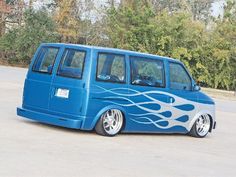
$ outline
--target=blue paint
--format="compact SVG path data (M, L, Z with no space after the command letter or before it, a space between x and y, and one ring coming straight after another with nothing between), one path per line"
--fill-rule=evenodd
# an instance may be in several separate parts
M159 125L165 127L169 125L169 122L167 121L161 121L163 122L158 122Z
M189 120L189 116L185 115L183 116L182 116L176 119L178 121L183 122L187 122Z
M175 108L185 111L192 111L194 109L194 105L188 104L184 104L182 105L174 106Z
M186 122L190 122L193 117L190 117L186 114L194 114L198 112L196 104L214 105L214 101L210 97L199 91L176 90L170 89L169 70L169 62L174 62L179 64L184 67L180 61L165 57L117 49L105 48L91 46L62 44L42 44L36 52L29 67L28 73L25 81L23 102L22 107L17 109L17 114L30 119L49 124L71 128L86 130L92 130L103 113L110 109L117 109L121 110L125 117L125 121L124 132L146 132L183 133L187 132ZM162 63L165 71L165 80L164 87L157 87L152 84L148 85L139 85L131 84L130 63L130 56L146 58L149 60L157 60ZM109 56L110 60L114 59L113 55L116 54L123 57L125 64L125 73L124 82L114 83L119 78L115 77L107 77L106 68L103 68L103 78L111 80L98 81L96 77L97 71L97 61L98 53L113 53ZM83 67L79 68L62 67L62 58L66 55L65 50L69 50L68 59L65 66L69 66L72 61L75 51L85 52L84 58ZM39 72L32 69L40 70L41 63L46 55L43 55L49 48L56 48L58 51L54 62ZM62 95L57 95L60 90ZM180 97L183 101L177 101ZM111 61L106 61L108 65ZM191 77L193 85L195 83ZM178 123L173 125L173 121ZM162 82L158 79L157 82ZM150 82L143 82L148 84Z
M170 118L172 115L171 111L167 111L160 113L162 115L166 117L166 118Z

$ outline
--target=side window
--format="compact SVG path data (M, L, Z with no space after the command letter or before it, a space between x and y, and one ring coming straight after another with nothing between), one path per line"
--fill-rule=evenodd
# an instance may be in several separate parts
M98 81L115 82L120 83L124 83L125 81L125 57L122 55L113 54L105 53L100 53L99 55L98 53L97 67L97 71L96 78Z
M66 49L64 53L59 67L58 72L57 74L61 76L76 78L82 78L82 76L84 64L85 57L86 53L83 51L81 51L73 49Z
M139 57L130 57L131 65L131 83L135 85L153 86L158 87L164 87L165 83L164 82L164 66L162 61L154 59L151 59Z
M171 89L182 90L191 90L191 79L186 71L183 66L177 63L169 63L170 77L170 87Z
M36 58L36 60L33 66L33 71L45 73L51 74L53 67L54 62L57 56L57 54L59 50L59 48L51 47L42 47L39 52Z

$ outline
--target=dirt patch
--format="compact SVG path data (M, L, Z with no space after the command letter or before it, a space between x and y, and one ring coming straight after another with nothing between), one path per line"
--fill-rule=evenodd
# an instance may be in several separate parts
M206 93L210 96L214 98L219 98L229 100L236 100L236 93L233 91L229 91L216 89L208 88L202 88L202 91Z
M15 63L10 63L4 60L0 59L0 65L7 66L18 67L22 68L26 68L29 66L27 64L23 63L17 63L13 64Z

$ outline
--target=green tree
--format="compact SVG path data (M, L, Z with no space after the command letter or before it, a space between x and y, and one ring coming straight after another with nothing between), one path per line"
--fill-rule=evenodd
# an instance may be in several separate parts
M124 0L118 8L112 7L108 10L108 14L107 18L108 24L108 35L110 43L110 46L120 48L172 57L180 60L185 64L192 74L195 79L200 82L209 87L228 89L233 89L234 82L236 74L235 73L236 68L235 61L235 27L235 3L230 1L229 1L225 7L225 15L223 19L219 19L215 22L215 26L210 26L210 30L206 28L206 21L210 6L209 5L210 1L205 2L201 1L189 1L191 7L198 6L199 11L195 14L192 10L188 11L183 8L186 4L181 5L181 1L176 1L177 4L173 7L164 8L160 11L156 12L153 5L149 1L139 0L134 2ZM164 7L165 2L160 1ZM172 9L172 13L170 13L170 9Z
M39 45L40 43L45 42L53 42L58 40L58 36L55 32L55 25L51 18L45 10L33 11L35 10L27 10L24 15L24 25L10 31L0 39L0 50L3 51L5 60L8 60L9 63L13 63L18 62L24 64L28 64L36 49Z
M191 14L187 14L182 12L175 13L174 15L169 15L168 11L163 10L161 14L156 14L151 6L144 5L143 1L139 1L131 6L122 6L117 9L113 8L109 10L108 15L109 26L108 35L110 39L111 43L110 45L114 47L128 49L137 51L150 53L177 58L184 62L185 64L196 77L199 74L198 69L199 67L203 67L200 62L201 45L203 45L205 36L204 33L204 25L199 22L192 21Z

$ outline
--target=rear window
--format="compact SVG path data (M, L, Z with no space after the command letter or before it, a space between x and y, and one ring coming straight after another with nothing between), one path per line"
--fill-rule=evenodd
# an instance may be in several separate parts
M57 74L61 76L67 77L78 78L82 78L83 69L84 65L85 55L86 55L85 51L82 51L74 49L66 49L64 53L63 58L59 67L58 72Z
M36 58L35 62L33 66L33 71L38 72L46 73L51 74L52 72L53 66L59 50L59 48L51 47L42 47L39 52Z

